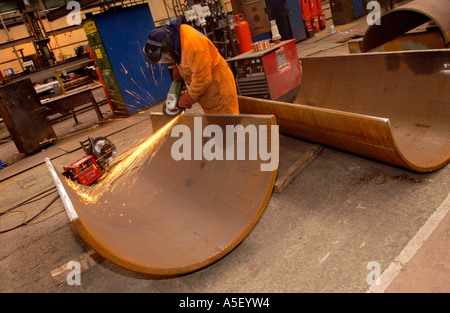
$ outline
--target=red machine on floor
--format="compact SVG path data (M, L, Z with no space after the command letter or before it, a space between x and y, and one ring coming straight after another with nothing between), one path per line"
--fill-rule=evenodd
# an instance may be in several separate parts
M80 158L68 165L63 167L64 169L63 175L71 180L86 186L90 185L103 175L114 158L116 154L116 150L114 144L104 137L100 137L93 139L89 136L88 139L80 143L86 154L87 155Z
M63 171L64 176L69 177L71 180L76 181L83 185L90 185L99 178L102 174L102 172L94 157L91 155L87 155L64 167L64 173Z

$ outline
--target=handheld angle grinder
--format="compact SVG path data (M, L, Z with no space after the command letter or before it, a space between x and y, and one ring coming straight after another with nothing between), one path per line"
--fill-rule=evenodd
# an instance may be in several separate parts
M181 108L177 105L180 94L182 83L181 79L180 81L173 81L171 85L165 102L162 109L162 113L167 116L174 117L182 113L186 109L182 108Z

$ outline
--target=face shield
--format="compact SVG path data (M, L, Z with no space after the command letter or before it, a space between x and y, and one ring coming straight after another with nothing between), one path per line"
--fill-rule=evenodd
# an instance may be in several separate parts
M161 43L157 40L152 40L150 35L143 49L144 54L149 61L153 63L165 63L169 64L175 62L173 55L174 52L172 48L168 45L169 33L168 29L166 27L165 32L165 36ZM161 33L158 34L160 38Z
M149 61L153 63L157 63L160 61L161 57L161 48L163 44L164 43L155 42L157 41L148 40L143 49L143 51L146 57Z

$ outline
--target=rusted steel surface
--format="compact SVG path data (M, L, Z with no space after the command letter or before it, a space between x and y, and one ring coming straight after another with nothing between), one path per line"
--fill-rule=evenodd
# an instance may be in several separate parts
M433 50L396 53L374 53L329 57L308 58L302 59L304 78L296 100L294 104L243 97L239 97L240 112L258 114L274 114L280 126L280 132L319 143L418 172L429 172L437 170L448 164L450 153L450 77L449 72L450 50Z
M371 52L392 52L397 51L418 50L441 49L445 49L445 43L441 33L439 29L435 28L430 28L425 31L421 32L413 32L402 35L371 50ZM349 53L362 53L362 46L363 38L355 40L348 41Z
M18 151L22 153L31 154L44 148L57 140L54 130L47 119L45 109L41 104L37 94L30 79L23 79L0 87L0 115L3 119L6 126L16 146Z
M67 198L73 207L73 213L69 208L68 212L76 229L84 240L103 257L122 267L139 272L156 275L177 275L194 271L209 265L223 257L238 245L249 233L260 217L272 192L277 171L260 171L260 165L264 162L259 158L255 160L204 160L174 160L171 153L172 146L182 135L172 137L170 130L163 137L157 150L148 149L148 155L139 167L129 174L119 178L92 204L85 204L79 192L73 189L57 170L56 174L61 184L55 180L56 186L61 185L68 194ZM267 125L270 131L270 125L276 125L274 116L226 115L198 115L182 114L174 125L186 125L194 133L194 117L201 117L203 130L207 125L219 125L225 137L226 125ZM268 140L269 148L278 146L278 136L272 147L269 136ZM202 140L203 145L212 138L207 137ZM64 199L64 191L60 194Z
M368 28L364 36L362 47L364 52L368 52L385 43L392 40L401 35L429 21L433 21L438 26L440 30L446 46L450 45L450 1L446 0L415 0L386 13L380 18L380 25L374 24Z

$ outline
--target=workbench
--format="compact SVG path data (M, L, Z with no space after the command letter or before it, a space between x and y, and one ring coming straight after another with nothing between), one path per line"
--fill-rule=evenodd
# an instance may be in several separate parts
M75 125L79 123L74 111L74 108L88 103L92 103L92 105L98 117L99 122L104 118L100 110L97 102L93 94L93 91L99 88L103 87L99 85L91 86L88 85L77 88L66 93L40 102L46 106L47 112L46 110L47 117L59 113L64 113L70 111L75 121Z

